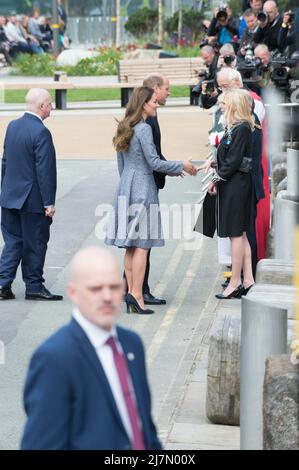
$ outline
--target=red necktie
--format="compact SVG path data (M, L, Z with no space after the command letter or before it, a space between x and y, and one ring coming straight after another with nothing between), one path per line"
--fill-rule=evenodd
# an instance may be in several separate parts
M124 355L119 352L116 345L114 338L110 337L107 341L106 344L110 346L112 350L113 354L114 361L117 371L122 391L125 401L130 421L133 434L133 450L144 450L145 448L143 434L139 426L138 411L129 386L129 373L127 363Z

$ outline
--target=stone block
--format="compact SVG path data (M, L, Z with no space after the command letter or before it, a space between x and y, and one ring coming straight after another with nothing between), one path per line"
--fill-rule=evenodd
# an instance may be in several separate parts
M291 262L286 262L285 260L275 259L263 259L258 262L257 266L256 281L259 284L292 285L295 271L295 263Z
M266 362L264 385L263 416L263 446L265 450L299 450L299 365L292 364L289 355L270 356Z
M239 425L240 407L240 344L241 322L240 312L232 314L228 312L223 312L216 318L211 331L208 361L207 380L206 411L208 419L214 423L218 424Z

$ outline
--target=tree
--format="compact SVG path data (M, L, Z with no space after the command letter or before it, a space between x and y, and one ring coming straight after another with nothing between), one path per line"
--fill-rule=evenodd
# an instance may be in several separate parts
M126 24L125 25L125 29L130 33L136 37L139 38L146 34L152 33L156 29L158 18L158 10L153 10L145 7L138 10L130 16Z
M163 31L163 0L158 0L158 33L159 31L158 38L158 44L162 46L164 34Z
M183 8L182 15L182 30L187 27L192 33L192 37L193 41L197 41L202 33L202 22L204 17L202 12L191 9L187 10ZM179 31L179 10L173 16L166 19L164 25L166 32L170 35L174 33Z
M120 0L116 0L116 48L119 49L121 45L121 2Z

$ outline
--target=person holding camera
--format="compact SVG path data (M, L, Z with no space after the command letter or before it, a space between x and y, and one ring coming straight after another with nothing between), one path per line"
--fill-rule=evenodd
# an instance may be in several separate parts
M240 73L236 69L229 67L224 67L219 70L216 75L217 87L213 84L209 84L206 80L202 84L202 90L201 99L203 109L208 109L217 104L218 96L224 91L231 88L239 88L243 87L242 79Z
M272 70L271 65L271 54L268 48L265 44L259 44L254 51L254 57L260 61L260 73L258 77L256 85L260 90L259 94L262 95L265 88L273 87L273 83L271 79Z
M288 11L284 13L283 20L279 33L278 38L278 45L280 50L283 51L289 46L291 46L290 49L290 54L295 51L296 47L295 46L295 30L294 25L295 15L292 11Z
M209 43L216 39L221 46L227 43L232 43L234 39L234 35L238 37L239 31L239 18L234 16L232 10L229 6L219 8L214 9L214 16L210 24L207 34L209 39Z
M265 2L263 7L263 11L256 16L259 22L259 26L257 30L254 35L254 41L258 44L266 44L271 52L277 49L279 50L278 37L279 33L282 23L282 18L276 4L274 0L269 0Z
M218 69L221 69L223 67L227 67L236 68L237 60L235 51L233 47L230 43L225 43L220 49L219 54L219 58L217 66Z
M245 58L248 48L253 49L257 46L254 40L254 36L259 26L257 18L255 11L251 9L247 9L243 15L246 25L240 42L240 46L238 52L238 58L243 59Z
M247 2L247 7L243 9L242 8L243 14L240 19L239 32L239 36L241 40L247 27L247 24L245 14L248 10L251 10L256 16L262 11L263 7L263 1L261 0L252 0L249 2Z
M216 75L219 55L217 54L212 46L206 45L201 48L201 57L205 66L205 70L200 72L199 77L199 81L197 85L192 89L192 96L193 94L195 104L199 105L199 98L201 94L203 81L214 82Z

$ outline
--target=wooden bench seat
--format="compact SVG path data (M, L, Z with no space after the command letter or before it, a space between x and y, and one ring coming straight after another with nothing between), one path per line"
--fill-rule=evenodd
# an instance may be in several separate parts
M5 90L26 90L35 87L51 90L55 90L55 95L56 109L67 109L67 91L79 89L120 89L121 93L121 105L125 107L134 88L142 85L144 78L148 75L157 72L162 74L168 77L172 86L189 86L192 88L198 81L198 73L203 66L201 58L175 58L169 59L140 60L138 59L132 60L123 60L119 61L118 69L119 75L118 74L119 81L111 83L73 83L70 76L67 81L57 81L37 82L31 83L24 78L24 82L14 81L13 76L11 81L0 84L0 89ZM190 104L194 104L192 101L190 92Z

